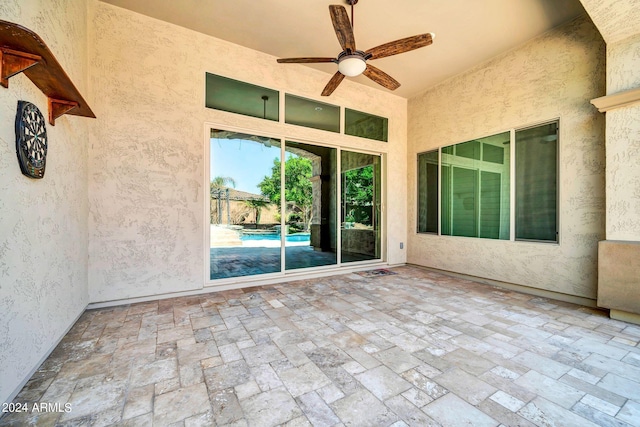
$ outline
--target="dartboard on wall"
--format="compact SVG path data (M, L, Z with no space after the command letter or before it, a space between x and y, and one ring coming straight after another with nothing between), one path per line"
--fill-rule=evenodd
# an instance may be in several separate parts
M47 150L47 137L45 124L45 120L39 109L32 103L24 101L18 101L18 105L15 124L16 132L16 149L19 162L22 173L29 177L39 179L43 178L45 169Z

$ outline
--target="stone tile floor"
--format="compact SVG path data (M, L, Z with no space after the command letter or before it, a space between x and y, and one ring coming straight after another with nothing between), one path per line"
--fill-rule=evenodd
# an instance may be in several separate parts
M70 411L11 413L0 420L0 425L121 426L408 426L591 426L640 426L640 327L610 319L601 311L513 292L442 275L413 267L394 268L397 275L366 278L353 274L87 311L19 394L14 402L66 406Z

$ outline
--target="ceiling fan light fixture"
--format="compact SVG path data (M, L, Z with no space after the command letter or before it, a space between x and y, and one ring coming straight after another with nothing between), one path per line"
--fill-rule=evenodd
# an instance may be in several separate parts
M347 55L340 59L338 65L338 70L342 74L349 77L353 77L357 76L361 74L365 71L366 67L366 63L362 56L358 55Z
M389 90L394 90L400 87L400 83L381 70L367 63L367 61L396 55L431 45L435 37L435 33L426 33L404 38L383 44L364 51L357 49L353 29L353 7L359 0L341 0L351 6L351 20L344 6L340 5L330 5L329 10L332 23L339 43L343 50L336 58L322 57L278 58L277 63L297 63L301 64L337 62L338 69L321 92L321 96L330 96L345 77L355 77L362 74L376 83Z

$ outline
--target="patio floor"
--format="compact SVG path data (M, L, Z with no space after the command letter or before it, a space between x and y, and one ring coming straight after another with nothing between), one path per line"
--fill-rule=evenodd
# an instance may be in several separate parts
M611 426L640 425L640 327L609 319L604 312L453 278L414 267L393 268L394 275L369 277L353 274L87 311L14 400L21 403L68 403L69 412L11 413L0 420L0 425L38 425L205 426L221 425L246 426L392 426L461 425L484 426Z

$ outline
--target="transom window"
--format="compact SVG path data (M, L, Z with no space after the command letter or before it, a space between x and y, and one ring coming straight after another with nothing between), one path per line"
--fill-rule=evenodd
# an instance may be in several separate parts
M318 129L336 133L341 133L341 109L344 110L344 134L388 143L388 119L368 113L354 110L286 93L284 97L284 123ZM209 73L205 73L205 106L213 109L250 116L266 120L281 121L279 113L280 103L280 92L276 90Z

